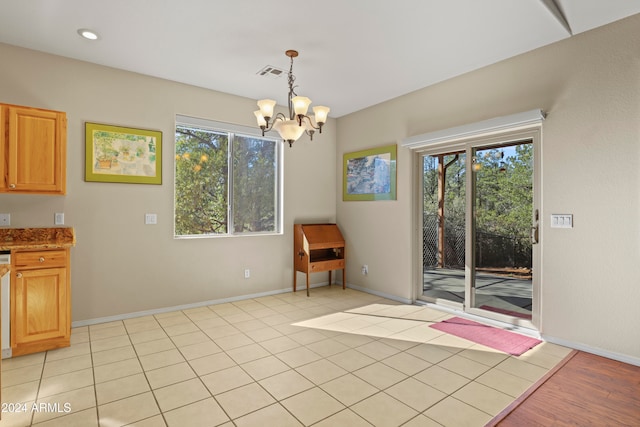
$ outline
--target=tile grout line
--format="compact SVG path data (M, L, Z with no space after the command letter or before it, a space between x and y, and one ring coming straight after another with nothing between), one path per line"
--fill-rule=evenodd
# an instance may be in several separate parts
M305 426L305 423L301 420L284 405L283 405L282 401L293 397L299 395L312 389L317 388L321 390L326 393L321 387L320 385L316 384L308 378L307 379L314 386L309 389L298 392L291 395L281 400L276 397L259 382L260 380L255 379L242 365L238 365L239 368L244 369L242 370L253 379L255 383L271 397L275 400L275 404L276 404L282 408L297 421L302 425ZM270 355L263 358L271 357L275 357L282 362L288 367L290 371L293 371L304 377L304 375L298 372L296 368L290 365L276 356L278 355L273 353L267 349L265 349ZM257 412L267 407L262 407L250 412L239 417L235 419L236 420L253 413ZM313 423L316 424L334 415L335 413L327 416ZM349 408L349 407L341 402L334 398L337 401L345 407L337 412L339 412ZM307 346L302 344L295 340L294 341L301 347L307 348ZM278 373L261 379L262 380L273 377L280 374ZM258 342L254 342L262 348L265 348ZM324 358L321 356L314 352L318 357ZM251 314L245 311L247 314L251 315ZM267 405L268 407L274 404ZM253 359L256 360L261 360L259 359ZM230 418L233 422L234 420ZM285 350L284 352L289 350Z
M157 399L157 398L150 383L147 375L135 345L132 340L128 329L126 323L122 321L124 328L132 348L136 357L137 362L140 366L146 382L149 388L149 391L153 397L157 407L160 415L162 418L165 425L168 425L166 419ZM154 417L156 415L152 415L144 419L149 419ZM133 423L144 420L142 419L140 420L134 420ZM128 396L119 400L123 400L132 396ZM100 418L98 418L98 425L100 425ZM138 394L143 394L147 392L143 392Z
M209 394L209 397L193 402L188 403L178 407L171 409L176 410L193 404L194 403L206 400L212 398L214 401L220 408L230 421L232 420L227 411L220 403L202 380L202 376L196 373L186 357L182 352L179 347L175 342L172 337L167 334L170 340L176 347L176 348L180 353L191 370L194 371L198 380ZM192 324L209 339L208 335L185 313L182 310L181 313L187 317ZM164 416L164 412L162 412L164 421L166 425L169 425L165 417ZM210 308L206 305L207 309ZM211 342L215 343L212 339Z
M89 350L89 357L90 355L92 373L94 393L95 405L96 423L100 426L100 412L98 396L97 388L97 384L95 374L95 368L93 351L92 346L92 341L91 336L92 332L90 327L88 325L87 330Z
M274 399L275 403L270 404L265 407L259 408L252 411L234 419L235 418L230 417L226 410L225 411L218 399L214 395L213 397L234 425L235 425L234 420L244 417L262 410L265 408L276 404L282 408L297 421L304 426L304 423L300 420L287 408L282 404L281 400L276 398L273 394L266 389L258 382L260 381L256 379L241 365L236 362L237 366L241 369L250 377L254 380L253 383L257 384L260 388L272 398ZM277 356L266 349L258 342L249 337L251 339L258 345L262 348L269 353L269 356L253 360L265 359L272 356L277 358ZM233 358L227 354L226 350L222 349L223 352L235 362ZM233 389L225 391L224 393L240 388L240 386ZM284 362L291 370L296 370ZM252 315L245 310L241 308L243 311L249 315ZM270 378L269 376L264 378ZM275 374L271 376L278 375Z
M40 373L40 377L38 381L38 386L36 394L34 401L34 404L37 404L40 394L44 373L45 368L48 354L48 350L44 355L42 363L42 368ZM34 421L35 415L35 411L31 411L30 421L30 425L32 425Z
M226 349L217 345L215 339L208 335L205 329L200 326L200 321L206 321L206 318L202 319L192 318L189 313L182 310L175 311L186 318L186 321L164 326L160 322L160 320L153 315L153 319L158 325L158 329L162 331L169 340L174 348L181 357L181 362L173 363L149 370L145 370L139 351L133 341L132 336L135 332L131 332L125 322L121 321L113 327L121 326L126 334L128 342L134 352L136 360L145 376L146 383L154 398L155 403L158 408L164 423L168 425L168 422L151 385L148 374L149 372L178 364L185 363L193 373L199 379L199 384L207 390L208 397L184 404L178 407L170 409L172 411L211 398L215 401L229 420L234 421L212 392L203 381L202 377L207 374L201 375L195 372L191 364L194 361L211 355L220 353L224 355L234 362L234 366L239 368L252 379L251 384L256 384L269 396L275 401L264 407L256 409L235 418L238 419L244 417L266 408L276 403L295 419L302 423L289 409L282 404L283 401L292 397L298 395L314 388L328 394L333 399L340 403L343 408L336 412L318 420L314 421L314 424L331 417L345 410L345 409L365 420L359 413L350 408L371 397L379 394L383 394L394 400L404 403L393 396L386 393L388 389L404 381L409 378L413 378L423 384L430 385L414 377L419 373L434 366L436 366L449 372L464 377L468 380L465 384L457 388L451 392L447 392L437 389L445 394L443 398L430 405L429 409L448 397L452 398L485 413L483 409L479 408L473 404L459 399L453 396L456 392L470 384L475 383L492 389L501 393L506 394L504 391L478 382L478 378L488 372L494 369L508 375L514 376L528 382L532 382L525 375L521 376L512 373L499 367L504 362L510 360L512 356L507 357L497 363L493 364L484 363L469 357L470 354L463 353L467 350L474 351L470 347L458 349L458 351L449 353L445 358L433 363L419 357L430 365L417 373L408 374L385 362L392 357L403 354L418 357L408 352L410 349L423 344L427 344L435 338L432 338L427 341L411 341L414 345L404 348L397 346L392 346L397 352L380 358L372 356L363 351L362 347L371 343L377 343L390 345L384 341L394 339L389 337L395 335L403 331L394 331L390 336L369 336L370 341L366 343L360 343L354 346L350 344L348 345L338 340L335 340L347 347L335 354L324 355L315 352L310 346L316 343L342 336L349 336L357 333L358 330L364 327L339 331L327 329L328 334L323 333L325 330L321 328L317 332L324 337L310 341L306 341L308 337L299 340L290 337L296 333L286 332L282 332L277 326L293 325L300 322L324 316L325 315L312 315L308 317L302 317L300 312L306 310L310 314L309 307L301 308L291 301L285 302L283 298L283 303L274 305L265 305L258 301L253 301L263 307L255 306L247 311L243 306L253 305L252 303L240 304L236 305L232 301L229 306L241 311L241 313L220 314L207 305L206 308L229 325L237 329L237 333L232 335L241 335L246 337L252 343ZM289 369L283 372L293 371L297 373L312 383L313 387L309 389L297 392L282 399L278 399L259 382L263 380L280 374L281 372L274 373L258 380L257 377L253 377L245 365L254 361L273 357L283 363ZM306 366L323 359L329 363L334 363L329 358L351 350L356 351L360 354L372 358L372 362L360 367L353 371L347 369L345 373L341 374L337 377L319 384L297 371L302 366ZM327 383L346 376L352 374L365 383L375 388L376 392L372 395L363 398L354 403L348 405L339 400L332 394L324 390L323 385ZM382 389L376 386L365 379L353 373L359 370L366 368L379 362L392 370L404 376L405 378ZM197 332L202 333L206 338L206 343L210 342L219 347L220 351L212 354L206 354L189 360L183 347L201 344L204 342L196 342L192 344L186 344L179 347L176 337ZM275 353L262 345L263 343L270 340L280 338L280 336L259 341L250 333L257 330L268 328L282 334L281 337L287 337L295 342L296 347L287 350L283 350ZM486 368L482 373L471 378L467 377L440 365L444 361L453 357L458 356L465 359L482 365ZM320 359L310 362L306 362L299 366L295 367L286 362L277 355L293 349L304 349L316 355ZM278 314L273 314L273 316L281 315L289 319L285 322L273 323L266 323L262 319L251 314L254 310L263 310L266 308L271 310L278 305L283 305L290 304L297 307L297 309L288 309L283 313L275 310ZM256 345L266 351L266 355L240 363L229 354L228 351L247 346L248 345ZM98 397L98 393L96 379L96 369L93 349L92 330L88 325L87 330L89 352L89 356L91 363L95 403L95 413L98 423L100 422L99 414L100 416ZM329 303L319 304L313 306L318 313L328 310L332 313L341 312L347 312L356 308L348 308L343 304L341 309L333 307L335 301L329 301ZM35 399L36 403L41 397L44 374L49 358L49 352L46 352L43 360ZM166 328L182 324L183 323L193 325L196 330L191 332L184 332L170 335ZM237 328L239 323L258 321L262 324L247 329ZM243 314L251 318L231 323L226 319L230 316L233 316L239 314ZM547 371L550 370L541 364L533 363L529 361L515 358L513 359ZM353 306L354 303L361 304L374 304L374 302L349 300L349 306ZM418 319L405 319L401 317L377 316L392 319L400 319L416 321ZM421 411L412 407L418 414L410 419L417 418L420 414L424 414L428 409ZM159 389L190 380L179 380L181 381L156 388ZM243 386L238 386L220 393L220 394L235 390ZM301 332L305 330L313 331L317 328L306 327ZM96 339L109 339L119 335L114 335ZM101 351L110 351L116 349L125 347L117 347L113 349L105 349ZM115 401L127 399L133 395L118 399ZM31 414L31 423L33 423L35 415ZM287 316L285 313L295 313L291 316ZM144 419L152 418L158 415L153 415ZM151 354L156 354L160 352L148 353ZM362 313L354 313L358 316ZM136 344L143 344L145 341ZM149 342L156 341L151 339ZM246 323L247 328L250 325ZM432 344L438 346L441 344ZM217 339L226 337L222 336ZM99 329L107 329L107 327ZM512 395L508 396L512 399Z

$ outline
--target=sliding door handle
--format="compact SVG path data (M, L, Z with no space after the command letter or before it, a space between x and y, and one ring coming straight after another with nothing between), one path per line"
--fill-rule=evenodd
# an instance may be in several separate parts
M532 244L536 244L539 243L539 226L537 225L531 227L531 236L530 234L531 242Z

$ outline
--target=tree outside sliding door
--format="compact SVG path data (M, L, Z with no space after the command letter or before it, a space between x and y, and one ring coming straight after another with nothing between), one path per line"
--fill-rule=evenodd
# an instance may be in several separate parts
M444 304L464 302L465 284L465 245L466 181L466 152L451 152L434 155L423 156L423 261L423 295Z
M472 289L473 294L473 307L531 320L532 303L533 243L531 237L533 206L534 147L532 142L524 142L513 145L485 147L480 149L475 149L472 163L474 182L474 198L473 209L474 227L475 271Z
M444 148L439 151L421 154L422 178L422 266L421 299L502 320L507 319L516 324L530 325L534 306L534 285L538 220L536 178L536 138L510 138L504 137L458 144L454 150Z

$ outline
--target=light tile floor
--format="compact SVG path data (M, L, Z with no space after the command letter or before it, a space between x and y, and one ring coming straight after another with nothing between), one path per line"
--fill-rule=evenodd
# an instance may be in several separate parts
M312 289L310 298L303 292L282 294L77 328L73 329L71 347L4 360L2 364L2 426L114 427L127 425L144 427L237 426L283 427L294 426L482 426L566 356L571 350L545 342L517 358L429 328L429 324L452 316L431 308L405 305L351 289L343 290L336 286Z

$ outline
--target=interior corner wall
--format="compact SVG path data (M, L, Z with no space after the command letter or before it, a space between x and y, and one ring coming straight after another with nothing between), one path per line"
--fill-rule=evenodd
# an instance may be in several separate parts
M542 211L541 331L544 336L557 342L640 362L640 325L637 306L640 296L640 146L640 14L625 19L383 103L338 119L337 219L344 232L350 255L347 273L348 282L356 287L405 299L412 296L420 276L416 253L421 237L414 227L413 194L418 186L411 151L399 146L397 160L397 201L371 202L341 201L342 154L401 141L406 137L538 108L549 114L543 125L542 150ZM573 229L549 228L551 213L574 214ZM363 276L360 271L361 264L369 264L369 275Z
M67 162L67 196L0 194L0 212L11 213L11 227L53 227L54 213L65 212L65 225L76 228L77 244L71 251L72 322L81 322L145 311L291 289L293 276L293 222L335 222L336 177L335 168L336 133L335 119L330 119L322 134L310 141L304 136L291 148L284 146L284 231L282 235L180 239L173 239L174 153L175 115L180 114L255 127L255 100L240 97L7 45L0 43L0 102L65 111L68 121ZM162 185L100 183L84 181L84 122L92 122L163 131ZM157 213L158 225L144 225L144 213ZM313 275L312 283L326 282L324 275ZM243 271L251 269L251 277L245 280Z

